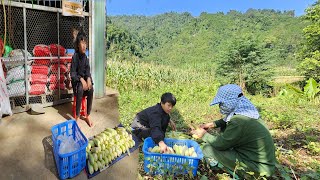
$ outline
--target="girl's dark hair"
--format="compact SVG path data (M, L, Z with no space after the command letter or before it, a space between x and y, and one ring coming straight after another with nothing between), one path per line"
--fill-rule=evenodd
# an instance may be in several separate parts
M76 39L74 43L75 48L75 52L79 52L79 45L81 41L86 41L87 43L87 38L86 34L82 31L78 31L80 32L78 33Z
M176 99L172 93L168 92L166 93L164 93L161 97L161 103L164 104L167 102L172 104L174 107L176 103Z

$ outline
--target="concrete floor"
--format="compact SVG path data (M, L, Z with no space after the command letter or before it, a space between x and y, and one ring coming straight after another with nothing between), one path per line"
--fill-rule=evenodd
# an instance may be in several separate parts
M15 179L57 179L58 177L51 146L51 127L66 120L71 119L71 109L72 103L67 103L62 105L45 108L45 114L37 115L32 115L28 112L20 113L5 117L0 122L0 143L1 147L0 154L0 180ZM99 133L108 127L114 127L119 124L119 116L117 95L113 94L100 99L94 99L91 117L94 123L94 127L89 128L83 119L78 123L82 131L87 138ZM91 179L137 179L138 175L138 149L131 156L127 156L115 164ZM87 179L86 173L82 170L81 173L72 179Z

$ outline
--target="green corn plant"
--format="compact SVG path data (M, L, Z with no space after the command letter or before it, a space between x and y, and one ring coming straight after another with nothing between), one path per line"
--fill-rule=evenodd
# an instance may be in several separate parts
M304 95L311 101L317 101L318 103L319 99L316 97L319 96L320 88L320 84L316 82L313 78L311 78L307 81L306 81L307 83L304 88Z
M300 90L300 89L289 84L286 85L286 90L283 90L281 94L289 97L295 97L299 99L307 99L307 100L315 103L319 103L320 87L320 83L318 83L312 78L310 78L310 79L306 81L306 85L305 85L303 90Z

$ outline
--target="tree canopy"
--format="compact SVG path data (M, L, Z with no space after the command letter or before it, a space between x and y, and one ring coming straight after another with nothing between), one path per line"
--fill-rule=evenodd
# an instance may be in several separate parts
M305 20L311 23L309 25L303 29L305 40L300 50L300 54L299 54L302 61L300 65L300 69L302 72L306 77L306 79L313 78L317 81L319 82L320 80L320 45L319 47L320 41L320 1L317 1L314 5L306 10Z

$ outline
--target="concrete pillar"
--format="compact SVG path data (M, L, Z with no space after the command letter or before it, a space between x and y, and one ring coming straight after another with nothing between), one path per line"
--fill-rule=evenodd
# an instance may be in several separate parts
M92 28L91 35L91 41L92 45L90 51L91 49L92 55L91 53L92 63L92 74L94 82L94 94L95 98L100 98L104 97L105 93L105 76L106 76L105 72L106 62L105 64L106 58L105 56L106 52L105 36L106 26L106 1L104 0L92 0L91 5L91 9L92 17L91 19L92 23L91 30Z

